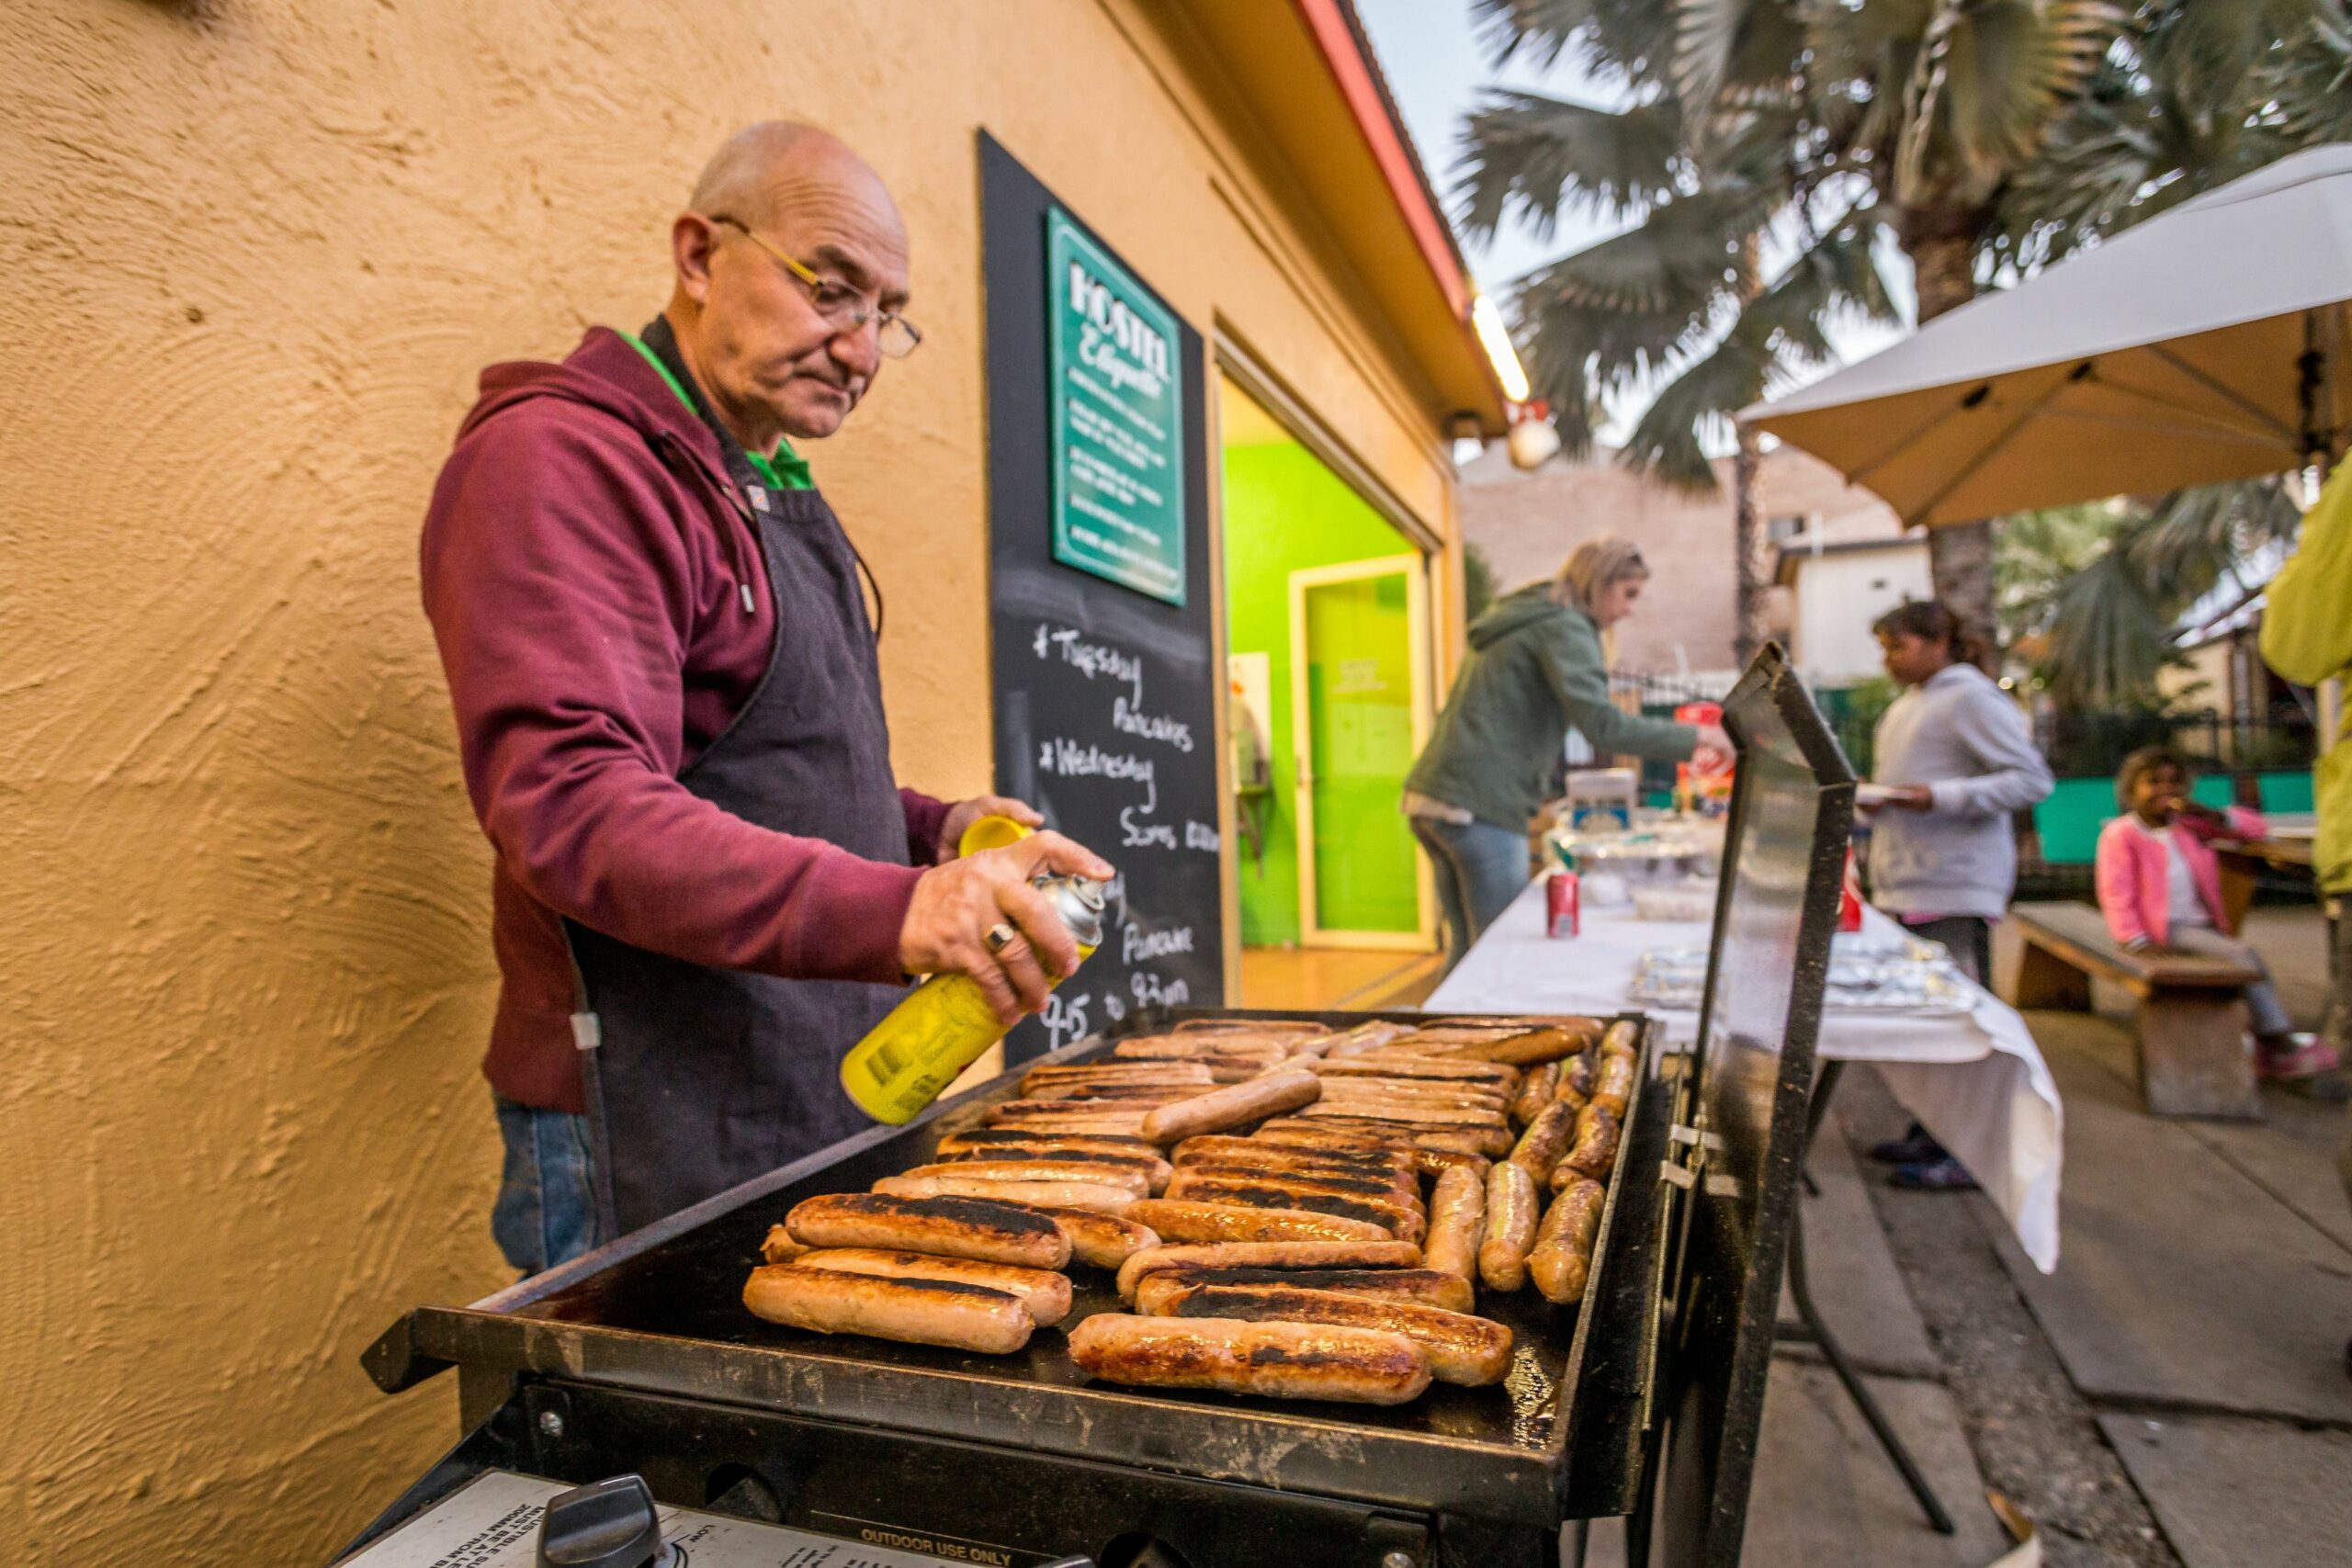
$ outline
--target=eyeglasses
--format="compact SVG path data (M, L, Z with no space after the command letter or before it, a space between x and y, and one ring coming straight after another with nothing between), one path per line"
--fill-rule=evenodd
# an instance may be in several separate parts
M854 333L874 323L878 349L886 357L903 358L914 352L923 340L920 330L897 312L880 308L878 301L838 280L830 279L794 258L740 220L725 214L712 214L707 220L734 228L772 256L808 290L816 311L839 333Z

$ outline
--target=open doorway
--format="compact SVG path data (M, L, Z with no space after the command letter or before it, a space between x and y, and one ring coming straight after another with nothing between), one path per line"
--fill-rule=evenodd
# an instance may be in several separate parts
M1429 876L1398 806L1405 774L1427 737L1432 709L1429 604L1423 552L1262 405L1227 379L1221 388L1224 563L1236 813L1238 916L1243 946L1241 1001L1248 1006L1373 1006L1394 1000L1434 963L1435 911Z

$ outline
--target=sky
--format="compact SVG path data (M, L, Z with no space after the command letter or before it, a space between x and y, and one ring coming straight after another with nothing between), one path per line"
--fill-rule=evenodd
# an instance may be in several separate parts
M1547 73L1519 60L1501 72L1491 67L1471 20L1471 0L1355 0L1355 6L1432 185L1450 208L1460 172L1462 126L1484 90L1496 85L1533 90L1606 107L1623 99L1614 85L1595 80L1565 59ZM1565 212L1550 238L1540 239L1520 225L1508 225L1485 247L1461 235L1462 249L1480 289L1502 297L1512 281L1537 266L1607 237L1616 226L1574 211ZM1829 335L1847 364L1882 349L1901 335L1901 330L1842 322ZM1611 417L1601 432L1602 442L1614 445L1647 400L1638 396L1611 407ZM1907 312L1909 306L1907 265L1892 248L1881 262ZM1768 251L1767 270L1776 265Z

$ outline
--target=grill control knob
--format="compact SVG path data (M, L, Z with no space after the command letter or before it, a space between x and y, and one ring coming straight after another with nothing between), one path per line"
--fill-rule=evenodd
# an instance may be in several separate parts
M568 1490L549 1500L540 1528L537 1554L537 1568L669 1568L675 1554L662 1542L659 1519L650 1490L642 1478L631 1472Z

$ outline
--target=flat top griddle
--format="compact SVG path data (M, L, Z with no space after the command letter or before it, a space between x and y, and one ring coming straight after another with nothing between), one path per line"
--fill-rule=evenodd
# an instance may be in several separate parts
M725 1195L568 1268L467 1308L422 1308L408 1320L409 1353L990 1441L1410 1507L1545 1523L1560 1518L1570 1419L1592 1337L1588 1309L1552 1306L1532 1291L1480 1293L1477 1312L1513 1329L1513 1363L1504 1383L1477 1390L1436 1383L1419 1399L1396 1408L1130 1388L1089 1381L1067 1357L1064 1335L1088 1314L1124 1311L1108 1272L1072 1264L1073 1313L1013 1356L989 1356L852 1337L807 1334L753 1318L740 1297L767 1230L807 1195L864 1190L876 1178L928 1161L940 1138L976 1124L1034 1062L903 1129L882 1130ZM1597 1274L1606 1272L1627 1162L1639 1138L1627 1135L1596 1246ZM1109 1042L1091 1038L1048 1059L1075 1061L1108 1052ZM1657 1086L1638 1083L1627 1126L1632 1129ZM1244 1016L1227 1010L1188 1010L1188 1016Z

